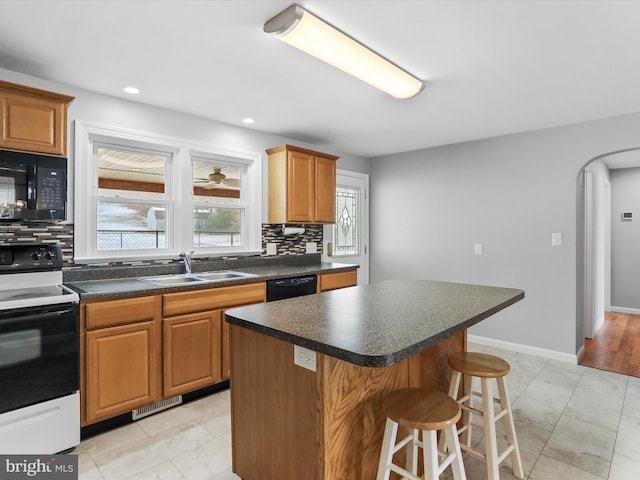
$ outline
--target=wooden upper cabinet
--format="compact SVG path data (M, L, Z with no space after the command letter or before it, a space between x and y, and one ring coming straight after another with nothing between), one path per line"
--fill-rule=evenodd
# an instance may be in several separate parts
M12 150L66 157L67 153L67 107L74 97L6 82L0 80L0 107L2 115L2 124L0 140L0 149Z
M335 223L335 197L336 175L336 161L339 157L327 154L289 145L284 145L267 150L269 161L268 223Z

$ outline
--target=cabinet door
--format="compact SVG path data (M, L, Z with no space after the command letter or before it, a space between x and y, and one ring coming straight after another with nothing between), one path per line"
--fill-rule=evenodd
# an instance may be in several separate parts
M310 222L314 221L315 189L315 156L301 152L289 151L287 159L287 222Z
M315 201L315 222L320 223L328 223L333 224L336 220L335 203L336 205L336 161L320 157L316 157L315 170L315 190L316 194Z
M222 380L222 310L213 311L181 316L163 320L164 385L163 392L165 397L173 396L210 385Z
M0 96L3 124L0 146L11 149L62 156L66 156L66 104L60 102L7 92L2 92Z
M86 415L87 423L91 423L121 414L158 401L157 395L158 389L159 367L156 349L156 336L157 328L155 322L144 322L142 323L95 330L86 333L86 359L88 372L85 393Z

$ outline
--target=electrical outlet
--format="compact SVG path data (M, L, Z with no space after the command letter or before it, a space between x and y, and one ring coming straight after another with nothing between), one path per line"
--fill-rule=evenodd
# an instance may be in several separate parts
M317 243L315 242L307 242L306 245L306 253L309 254L317 253Z
M266 254L269 255L277 255L277 244L275 243L267 243L266 250Z
M481 243L475 243L474 246L474 254L478 255L482 255L483 253L483 244Z
M316 352L296 345L294 345L294 364L302 367L314 372L316 371Z
M562 234L560 233L552 233L551 238L551 242L552 246L561 246L562 244Z

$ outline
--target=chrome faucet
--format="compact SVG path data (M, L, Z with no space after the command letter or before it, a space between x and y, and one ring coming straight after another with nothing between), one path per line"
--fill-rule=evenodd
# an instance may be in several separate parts
M184 261L185 267L185 273L190 274L192 269L191 267L192 261L192 256L194 252L195 251L192 251L188 253L182 252L178 256Z

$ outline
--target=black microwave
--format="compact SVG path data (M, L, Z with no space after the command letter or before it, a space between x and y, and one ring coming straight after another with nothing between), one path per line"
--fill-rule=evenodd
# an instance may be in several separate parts
M21 221L52 222L66 219L67 187L67 160L63 158L0 150L0 222L16 222Z

